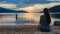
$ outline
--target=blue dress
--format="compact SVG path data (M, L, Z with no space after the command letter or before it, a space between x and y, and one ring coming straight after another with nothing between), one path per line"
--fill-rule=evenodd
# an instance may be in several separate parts
M45 15L41 16L40 21L38 28L41 32L49 32L50 31L50 27L45 16L43 16Z

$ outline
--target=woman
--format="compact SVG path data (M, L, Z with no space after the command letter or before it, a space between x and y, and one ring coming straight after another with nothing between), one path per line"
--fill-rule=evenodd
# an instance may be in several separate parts
M44 10L44 15L41 16L40 21L38 27L40 31L45 32L49 32L50 30L50 26L49 25L51 21L49 13L47 8L44 8L43 12Z
M44 14L47 20L47 23L48 27L51 22L51 20L50 15L48 11L50 11L46 8L42 11L44 11Z

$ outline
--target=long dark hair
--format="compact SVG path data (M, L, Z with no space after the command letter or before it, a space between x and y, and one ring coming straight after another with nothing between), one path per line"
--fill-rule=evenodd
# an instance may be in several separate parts
M45 16L47 20L47 24L49 25L50 24L51 20L48 8L44 8L44 10L43 11Z

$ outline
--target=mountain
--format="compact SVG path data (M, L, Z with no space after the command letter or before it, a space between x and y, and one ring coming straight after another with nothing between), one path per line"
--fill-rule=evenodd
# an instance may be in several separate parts
M60 11L60 5L59 5L49 8L50 13L51 12L55 12L59 13Z
M49 8L49 11L52 13L60 13L60 5L59 5ZM60 14L52 14L50 15L54 18L60 19Z
M18 11L5 8L0 7L0 13L29 13L23 10Z

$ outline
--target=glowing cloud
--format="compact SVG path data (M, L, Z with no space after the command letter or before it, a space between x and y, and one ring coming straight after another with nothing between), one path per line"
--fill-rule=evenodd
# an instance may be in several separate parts
M0 7L9 8L16 8L16 5L14 4L12 4L0 3Z
M60 5L60 2L53 2L49 4L35 4L32 6L22 8L18 8L18 10L24 10L30 13L35 12L39 12L43 10L44 8L48 8L58 5Z

